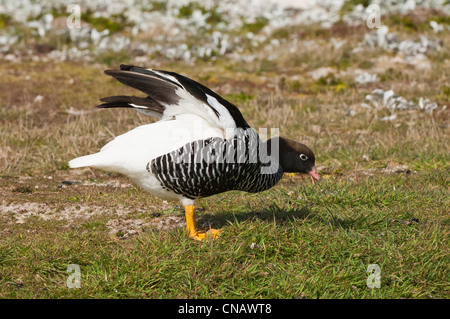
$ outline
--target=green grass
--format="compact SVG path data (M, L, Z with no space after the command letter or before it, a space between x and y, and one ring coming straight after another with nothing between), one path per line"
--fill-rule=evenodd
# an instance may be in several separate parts
M14 227L11 235L3 239L0 254L0 295L4 298L130 298L391 298L446 298L448 291L448 252L449 218L445 208L449 205L445 189L432 184L421 183L426 174L380 177L353 182L340 178L329 178L315 185L288 179L271 191L253 195L233 192L200 201L206 210L198 214L202 222L206 220L216 227L223 227L224 231L217 241L200 243L187 239L184 230L179 228L168 231L149 231L128 239L118 240L111 237L99 220L64 229L63 223L35 221L31 225ZM69 264L79 264L81 272L81 289L70 289L65 286L69 275L66 271ZM368 275L365 270L371 264L378 264L381 269L381 288L369 289L366 284ZM37 235L23 235L27 230Z

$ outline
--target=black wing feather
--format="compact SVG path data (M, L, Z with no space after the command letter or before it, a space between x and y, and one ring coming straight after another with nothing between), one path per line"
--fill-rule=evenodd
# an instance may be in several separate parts
M165 107L160 104L160 103L153 99L149 96L145 98L133 96L111 96L100 99L103 102L107 102L97 106L103 108L115 108L120 107L131 108L135 108L134 104L135 105L142 107L162 115L164 113Z
M112 70L106 70L105 74L112 76L122 83L138 90L145 93L153 99L157 101L161 104L166 104L170 105L177 104L180 99L178 95L175 92L178 87L174 84L170 82L166 81L161 81L160 78L153 75L133 72L134 71Z

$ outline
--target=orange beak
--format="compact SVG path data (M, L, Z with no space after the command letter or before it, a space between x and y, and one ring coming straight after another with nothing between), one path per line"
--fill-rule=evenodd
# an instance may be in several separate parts
M316 168L314 166L308 174L309 175L315 180L318 181L320 180L320 177L318 173Z

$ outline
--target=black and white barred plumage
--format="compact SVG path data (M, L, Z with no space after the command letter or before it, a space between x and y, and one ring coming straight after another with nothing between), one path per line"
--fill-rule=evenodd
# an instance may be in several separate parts
M267 154L267 145L261 141L252 129L235 136L232 140L226 140L217 137L191 142L176 150L158 157L149 162L146 167L148 172L154 174L160 182L162 187L167 190L191 199L199 197L205 197L231 190L237 190L255 193L266 190L274 186L282 177L283 171L278 163L272 163L272 159Z

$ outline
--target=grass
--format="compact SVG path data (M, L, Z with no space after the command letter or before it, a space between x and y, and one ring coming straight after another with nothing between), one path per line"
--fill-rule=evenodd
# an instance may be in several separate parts
M23 60L20 64L0 61L0 298L447 298L449 290L449 168L448 110L436 111L431 115L421 111L398 111L396 121L379 121L392 112L388 110L366 110L359 106L374 88L390 89L411 101L422 96L448 106L449 50L429 54L431 69L419 70L399 64L380 67L378 57L393 55L380 50L349 53L363 37L365 30L347 30L340 25L326 32L304 30L313 44L283 42L270 52L262 51L250 64L219 58L215 62L199 61L196 66L166 61L159 68L180 72L200 81L236 104L254 128L280 128L280 134L303 142L314 149L322 182L314 184L301 176L286 176L274 189L258 194L230 192L199 200L197 216L202 227L225 228L217 241L200 243L186 238L183 213L177 203L167 203L134 186L123 176L97 170L68 170L67 160L96 151L115 136L154 120L130 110L97 110L93 107L105 96L138 93L105 76L102 71L118 56L107 56L94 64ZM374 84L357 85L349 72L356 68L379 73L382 82ZM70 264L80 265L81 289L68 289L66 283L70 274L66 271ZM381 268L381 288L369 289L367 267L375 263ZM321 66L330 66L340 72L321 79L312 79L307 73ZM331 46L329 37L344 37L348 42L338 49ZM289 38L290 29L276 31L280 38ZM448 45L448 32L438 35ZM402 23L408 19L390 19L389 23ZM249 26L259 30L264 24ZM348 109L356 112L348 117ZM267 59L276 52L276 59Z
M328 178L319 186L305 183L298 186L298 180L286 180L275 190L253 195L231 192L201 202L209 207L198 216L216 226L225 226L225 231L217 241L200 244L186 239L183 229L178 228L168 232L147 231L131 239L119 240L112 238L101 224L75 225L67 229L62 223L34 220L31 224L14 226L8 239L4 240L0 253L2 298L47 298L57 296L64 298L134 298L138 297L161 298L445 298L447 286L444 280L448 273L448 228L448 217L444 216L443 192L429 185L417 186L421 176L397 176L393 178L379 178L355 183L336 178ZM367 289L367 265L377 263L382 269L381 289ZM81 289L68 289L65 284L68 277L66 269L69 264L78 264L81 269ZM410 222L416 217L419 222Z

